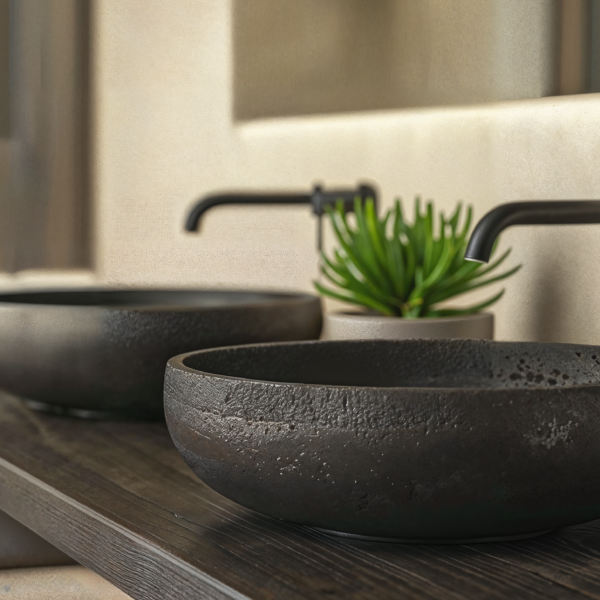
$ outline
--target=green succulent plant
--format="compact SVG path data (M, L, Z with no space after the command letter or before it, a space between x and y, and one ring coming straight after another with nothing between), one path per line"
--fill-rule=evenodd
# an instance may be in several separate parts
M521 265L499 274L492 274L509 256L510 249L487 265L465 261L464 256L472 219L472 207L468 205L464 219L461 202L449 219L441 212L437 228L433 202L428 202L422 215L420 198L416 197L413 223L409 224L405 221L400 200L381 218L377 216L373 199L368 199L363 206L359 200L355 201L355 226L350 223L341 202L327 210L339 246L330 258L322 251L321 271L333 289L315 281L315 286L321 294L349 303L362 306L384 315L404 317L408 319L464 315L478 312L498 301L505 290L482 302L465 308L439 308L440 303L459 295L505 279L516 272Z

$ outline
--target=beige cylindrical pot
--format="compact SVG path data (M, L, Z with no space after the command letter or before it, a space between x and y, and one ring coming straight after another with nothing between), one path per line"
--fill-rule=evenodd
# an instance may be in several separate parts
M321 336L321 340L364 339L422 339L457 338L480 339L493 339L494 333L494 317L492 313L482 313L453 317L408 319L354 312L324 314L323 328Z

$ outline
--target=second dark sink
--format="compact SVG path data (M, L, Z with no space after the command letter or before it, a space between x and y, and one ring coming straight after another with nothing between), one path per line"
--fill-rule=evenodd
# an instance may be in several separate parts
M170 357L185 351L243 343L311 339L318 338L321 326L320 299L311 295L233 291L136 289L84 289L80 290L32 291L0 295L0 388L18 395L33 408L79 417L153 419L163 417L162 391L165 365Z

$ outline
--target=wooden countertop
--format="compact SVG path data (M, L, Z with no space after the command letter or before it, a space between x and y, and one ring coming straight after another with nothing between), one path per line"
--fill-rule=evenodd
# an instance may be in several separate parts
M81 421L32 413L13 397L0 397L0 508L138 600L235 599L298 599L303 598L378 599L541 599L600 598L600 521L559 530L539 538L520 542L455 546L415 546L353 541L330 536L262 516L230 502L204 485L186 466L172 444L164 424L146 424Z

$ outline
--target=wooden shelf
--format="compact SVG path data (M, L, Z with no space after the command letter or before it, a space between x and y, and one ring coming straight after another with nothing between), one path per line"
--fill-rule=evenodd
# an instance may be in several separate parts
M269 600L310 598L377 599L503 598L518 599L600 598L600 521L556 531L540 538L521 542L459 546L415 546L353 541L337 538L261 516L232 503L203 485L185 465L171 442L164 424L89 422L42 415L27 410L18 400L0 395L0 508L138 600L234 599L247 598Z

